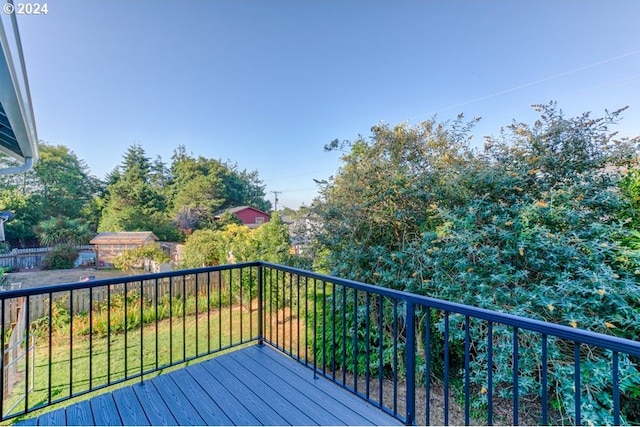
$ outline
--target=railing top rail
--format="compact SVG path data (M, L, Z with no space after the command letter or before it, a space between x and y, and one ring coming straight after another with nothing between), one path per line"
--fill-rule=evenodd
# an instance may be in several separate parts
M261 266L261 262L249 262L245 263L231 264L184 270L177 270L169 272L155 273L104 279L94 280L86 282L78 282L54 285L47 285L0 292L0 301L13 298L52 293L83 289L89 289L103 286L145 281L166 278L219 271Z
M598 346L609 350L616 351L640 357L640 342L543 321L461 304L401 291L368 284L348 279L344 279L291 267L269 263L261 262L263 266L289 272L295 274L387 297L414 304L472 317L517 328L565 339L585 344Z
M461 304L364 283L286 266L259 261L245 263L231 264L193 269L96 280L88 282L80 282L56 285L52 285L0 292L0 301L13 298L83 289L88 289L104 286L174 277L234 269L253 267L267 267L314 279L331 283L391 298L420 306L432 308L476 318L521 329L595 346L640 357L640 342L543 321Z

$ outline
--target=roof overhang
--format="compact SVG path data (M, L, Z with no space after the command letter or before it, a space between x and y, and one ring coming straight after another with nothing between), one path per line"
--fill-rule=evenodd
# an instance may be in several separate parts
M15 14L9 14L1 13L0 18L0 44L1 48L0 61L0 151L22 163L20 166L0 169L0 175L25 172L35 165L38 158L37 137L35 122L20 37Z

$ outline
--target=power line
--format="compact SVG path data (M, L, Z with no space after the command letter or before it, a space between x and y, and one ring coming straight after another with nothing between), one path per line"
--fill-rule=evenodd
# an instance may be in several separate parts
M270 192L274 194L274 202L275 202L274 206L274 211L278 212L277 211L278 199L278 194L282 194L282 192L280 191L272 191Z

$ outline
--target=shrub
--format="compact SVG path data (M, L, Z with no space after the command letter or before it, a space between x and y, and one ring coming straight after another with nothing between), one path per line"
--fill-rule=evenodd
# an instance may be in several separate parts
M69 245L60 245L55 247L52 251L46 254L42 262L42 268L46 270L65 269L73 268L74 263L78 256L78 250Z
M329 252L328 263L333 274L432 297L638 340L640 312L637 238L631 233L640 193L638 175L631 175L619 186L622 171L634 165L635 141L614 141L608 127L618 119L619 111L594 119L587 114L567 119L554 105L538 106L541 116L533 126L515 122L498 137L488 138L483 151L474 153L467 145L466 127L458 121L448 126L429 121L413 127L407 125L374 127L372 141L356 140L337 176L322 189L323 200L315 208L324 225L318 238ZM550 379L558 408L568 422L572 422L573 404L566 368L571 366L572 350L564 343L558 343ZM605 376L591 375L589 387L583 390L583 419L598 424L610 423L611 402L604 397L611 389ZM523 332L518 336L521 347L521 398L536 400L539 372L531 361L539 358L535 337ZM494 336L495 386L508 395L512 333L495 329ZM471 377L478 390L485 385L482 347L472 354ZM457 352L464 341L464 322L451 315L451 350ZM591 349L583 351L583 365L605 370L609 360ZM621 389L623 403L635 399L640 390L640 381L629 381ZM486 342L486 330L480 326L470 328L474 343ZM630 378L638 378L637 368L627 360L621 362ZM438 318L433 333L442 340L443 320ZM640 413L627 413L627 422L638 422Z
M145 260L151 260L157 263L164 263L169 262L170 258L160 247L158 244L147 244L134 249L124 251L114 259L114 266L119 269L124 270L131 270L136 267L141 267Z

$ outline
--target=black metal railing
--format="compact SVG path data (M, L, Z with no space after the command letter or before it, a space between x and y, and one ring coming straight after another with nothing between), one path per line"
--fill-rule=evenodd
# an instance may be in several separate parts
M617 424L638 422L640 407L640 342L435 299L286 267L262 263L265 292L265 341L310 367L320 375L355 393L408 424L580 424Z
M13 345L11 352L5 352L0 378L0 411L4 420L119 383L137 378L143 380L145 375L204 356L257 340L259 335L258 279L261 271L258 262L128 277L0 292L2 349ZM35 342L35 346L25 348L24 342Z
M640 343L634 341L439 300L273 264L256 262L11 291L0 292L2 347L10 343L35 341L35 347L21 346L28 357L16 356L14 361L5 359L0 374L1 391L0 408L3 420L119 383L147 376L165 368L251 342L271 345L312 369L313 375L324 377L367 400L407 424L491 424L620 423L634 422L634 399L638 400Z

